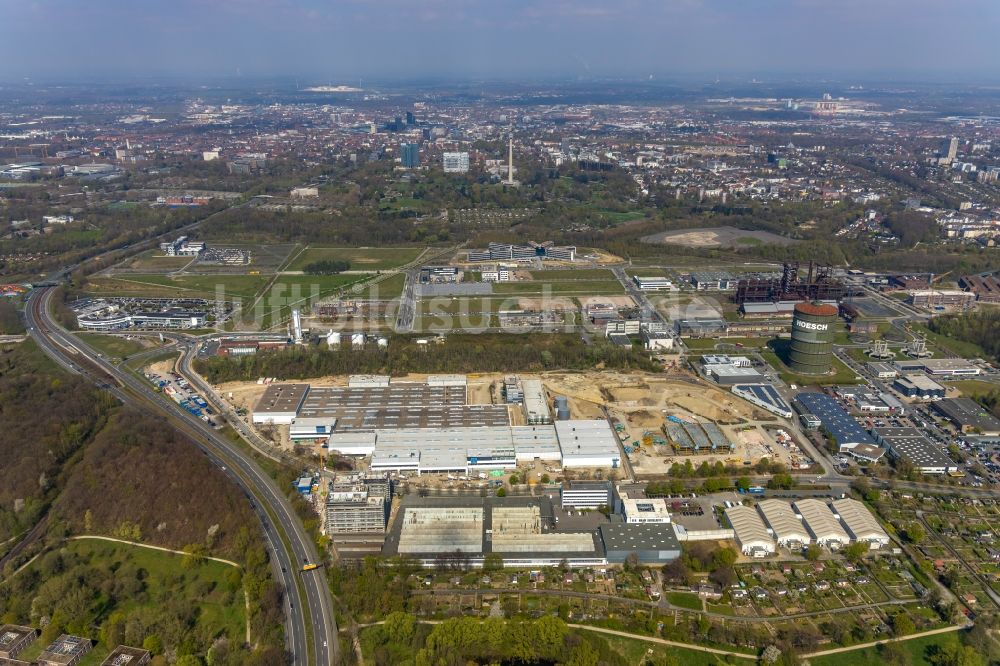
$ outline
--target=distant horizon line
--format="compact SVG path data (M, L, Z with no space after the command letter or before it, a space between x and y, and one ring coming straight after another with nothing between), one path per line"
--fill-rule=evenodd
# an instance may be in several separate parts
M905 72L863 73L819 71L789 72L770 71L740 72L689 71L647 75L607 74L586 76L563 74L520 76L504 75L445 74L414 76L347 76L337 77L291 73L251 75L223 74L193 76L177 73L92 75L85 77L38 74L0 79L0 88L42 85L67 87L97 85L152 85L197 86L277 84L293 86L298 90L326 86L348 86L364 92L381 87L408 87L426 85L569 85L588 83L640 85L700 85L741 86L754 85L769 86L780 85L895 86L906 85L942 87L1000 87L1000 73L989 76L955 72Z

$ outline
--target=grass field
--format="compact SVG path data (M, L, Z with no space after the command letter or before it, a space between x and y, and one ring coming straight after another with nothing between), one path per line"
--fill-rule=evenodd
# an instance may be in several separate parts
M113 278L94 278L89 280L85 290L92 294L111 296L140 296L170 298L175 297L215 298L220 284L225 298L240 297L244 299L252 298L270 278L265 275L184 275L173 278L162 275L138 274L117 276Z
M518 303L516 297L507 298L471 297L458 297L450 299L441 297L430 300L421 300L419 311L426 316L437 314L457 315L463 313L479 313L484 312L495 313L502 309L515 309Z
M916 332L918 331L927 335L928 343L937 345L964 358L981 358L988 359L989 355L979 346L973 343L954 339L931 331L925 326L918 324L913 324L912 329Z
M530 273L534 282L556 282L586 280L617 280L609 269L597 269L581 269L577 270L569 269L558 269L538 271L531 271Z
M97 566L115 562L128 564L145 571L145 603L136 602L128 598L120 598L106 602L105 612L120 610L127 616L147 606L157 606L156 600L169 596L190 601L197 609L197 623L211 635L226 635L232 643L244 643L246 636L245 601L241 590L232 595L226 592L227 580L233 571L233 567L213 561L205 561L192 568L185 568L183 556L140 547L97 540L78 540L66 543L65 548L91 561ZM97 666L106 658L112 648L98 641L92 651L79 662L79 666ZM37 640L18 656L20 660L33 660L46 647L41 640ZM91 638L98 639L96 629Z
M319 299L336 294L350 285L370 279L370 276L356 275L328 275L324 276L290 275L280 275L258 298L251 301L244 301L244 311L242 318L245 322L256 321L263 330L290 318L292 308L298 308L306 311Z
M304 266L314 262L328 260L345 260L351 262L351 270L365 270L376 271L392 269L409 263L416 259L422 252L424 248L332 248L310 247L299 254L289 265L286 270L303 270Z
M631 277L669 277L673 272L664 268L655 266L644 267L635 266L625 269L626 274Z
M398 298L401 294L405 284L406 276L402 273L398 273L374 285L362 289L361 292L356 294L352 291L345 295L345 298L360 298L376 300L390 300Z
M110 357L124 358L147 349L141 342L134 340L129 340L117 335L109 335L93 333L77 333L76 335L87 344Z
M684 340L685 345L692 351L711 351L716 350L717 345L719 350L737 351L743 348L764 348L770 340L769 338L746 338L734 337L732 338L689 338Z
M671 656L684 666L716 666L720 664L733 663L752 665L754 661L735 658L733 662L722 661L722 657L696 650L660 645L636 639L631 639L601 634L597 634L607 641L610 647L624 657L629 664L642 664L647 657L653 660Z
M857 374L837 358L833 358L833 374L819 375L801 375L793 372L786 366L777 353L772 350L760 351L761 356L778 371L779 375L784 383L803 386L816 385L851 384L859 383Z
M325 275L290 275L282 274L277 277L268 292L273 295L282 295L294 299L308 297L315 294L321 297L334 293L351 285L369 280L372 276L351 274Z
M886 662L882 654L882 649L875 647L856 650L835 655L811 658L809 661L812 666L883 666ZM929 659L928 649L934 647L948 647L958 642L958 633L949 633L903 641L902 645L909 656L911 666L929 666L934 663Z
M140 270L153 272L177 270L192 262L193 257L177 257L163 256L159 250L151 250L136 257L126 264L125 267L132 270Z
M978 396L986 395L996 391L1000 391L1000 384L976 380L959 380L947 382L946 385L958 389L964 396L974 398Z
M694 610L702 610L703 608L701 599L695 594L684 592L669 592L666 596L668 602L673 606Z
M625 293L622 285L616 280L575 280L573 281L559 281L500 283L494 284L493 293L499 295L524 295L548 293L554 295L568 294L581 295L616 295Z
M616 224L644 219L647 215L640 211L629 211L625 212L607 211L599 211L600 216L609 221Z

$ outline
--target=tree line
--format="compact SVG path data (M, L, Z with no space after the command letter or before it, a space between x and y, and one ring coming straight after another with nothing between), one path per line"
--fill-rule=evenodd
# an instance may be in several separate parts
M373 374L504 372L535 372L552 369L582 370L596 368L660 371L661 367L641 350L613 345L602 341L589 345L583 343L578 336L566 334L548 334L502 335L452 335L442 344L418 345L408 337L393 337L386 348L369 347L361 349L345 348L299 347L238 358L218 357L196 361L196 369L212 383L231 381L251 381L263 376L284 379L303 379L328 375Z
M320 260L322 261L311 262L303 267L303 272L309 275L325 275L338 274L351 269L351 262L344 260Z

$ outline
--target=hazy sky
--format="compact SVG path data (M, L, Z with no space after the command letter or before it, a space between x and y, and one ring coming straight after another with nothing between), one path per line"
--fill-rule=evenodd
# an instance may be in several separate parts
M245 76L297 75L307 82L355 83L358 78L482 77L615 76L789 73L896 75L941 80L957 74L1000 77L1000 0L33 0L0 0L0 79L9 81L25 76L92 79L118 75Z

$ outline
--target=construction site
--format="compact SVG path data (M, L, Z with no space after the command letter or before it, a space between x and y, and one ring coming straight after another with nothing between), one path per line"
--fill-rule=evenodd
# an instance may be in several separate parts
M361 458L357 463L382 472L429 474L422 484L448 486L450 481L474 480L480 468L503 476L520 469L528 478L556 473L567 478L591 478L595 470L612 470L627 463L635 477L661 477L675 464L749 466L766 457L796 470L808 467L812 462L801 452L784 421L732 393L694 378L637 372L562 372L527 375L411 375L395 378L334 376L316 379L307 384L280 384L264 379L251 383L226 383L216 388L237 410L246 411L261 433L286 450L310 451L324 458L342 456ZM570 452L567 437L575 441ZM448 479L435 477L449 471Z

